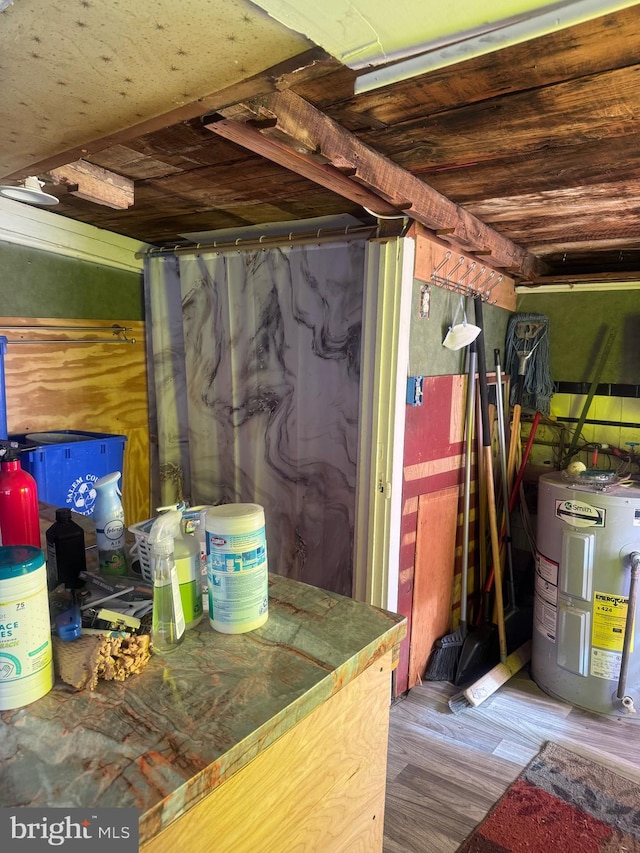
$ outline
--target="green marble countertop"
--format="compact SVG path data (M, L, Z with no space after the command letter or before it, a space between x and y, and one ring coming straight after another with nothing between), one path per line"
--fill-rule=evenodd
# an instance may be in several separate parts
M258 630L236 636L214 632L205 618L199 626L187 632L186 641L165 658L155 654L142 673L124 682L100 682L95 692L77 692L58 680L49 694L22 709L0 712L0 806L85 806L137 807L140 811L140 843L148 841L228 777L237 772L264 749L400 642L406 630L406 619L293 580L270 575L269 620Z

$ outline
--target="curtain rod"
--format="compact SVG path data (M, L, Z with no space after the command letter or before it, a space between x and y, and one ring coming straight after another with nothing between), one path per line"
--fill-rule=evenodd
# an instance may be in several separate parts
M44 324L40 325L6 324L0 324L0 329L21 330L40 330L79 331L111 331L114 335L131 331L133 327L126 327L119 324L113 324L109 326L88 326Z
M83 344L94 343L116 344L123 343L135 344L137 339L128 337L127 333L132 331L132 327L127 327L116 323L109 326L40 325L0 324L0 330L23 331L37 331L46 330L79 332L84 331L99 332L108 331L112 332L113 339L94 338L78 339L71 338L45 339L34 338L30 339L6 339L7 344L52 344L57 343L72 344L79 343Z
M77 344L134 344L137 342L135 338L113 339L88 338L86 339L66 339L62 338L52 339L37 339L24 339L20 340L14 339L6 339L7 345L28 345Z
M208 252L220 252L235 249L242 250L255 249L278 246L284 243L318 243L334 241L339 238L348 239L365 238L376 232L376 226L362 226L347 226L342 229L319 229L315 232L294 233L275 235L263 235L259 237L239 238L235 240L199 244L177 245L173 247L159 247L137 252L135 256L137 259L151 256L171 254L175 255Z

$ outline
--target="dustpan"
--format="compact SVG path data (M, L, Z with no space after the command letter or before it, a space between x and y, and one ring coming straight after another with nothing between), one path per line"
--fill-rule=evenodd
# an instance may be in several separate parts
M459 305L455 315L451 326L450 326L442 344L445 348L455 351L471 344L477 337L481 330L479 326L472 324L467 321L466 312L464 304L465 301L464 296L461 296ZM458 324L457 319L462 310L462 322Z

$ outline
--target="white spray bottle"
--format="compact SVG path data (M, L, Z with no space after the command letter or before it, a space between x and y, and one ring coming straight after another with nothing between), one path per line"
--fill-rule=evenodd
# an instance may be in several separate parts
M117 471L102 477L94 483L96 494L93 516L96 530L96 541L100 572L119 575L126 575L128 570L125 547L125 537L124 514L118 484L121 474Z
M185 623L174 556L174 538L180 537L182 513L176 510L172 510L158 516L152 525L149 535L149 542L151 546L151 563L153 583L152 643L154 652L165 653L174 650L183 642L185 633Z

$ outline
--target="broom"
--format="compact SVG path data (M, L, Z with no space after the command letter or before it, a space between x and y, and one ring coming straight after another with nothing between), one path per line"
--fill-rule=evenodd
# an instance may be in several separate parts
M426 668L424 678L431 681L450 681L455 678L461 650L467 634L468 560L469 538L470 496L474 412L475 404L476 368L477 359L476 344L474 340L469 347L469 359L467 393L465 419L465 458L463 508L463 530L460 619L458 629L442 637L435 643Z

